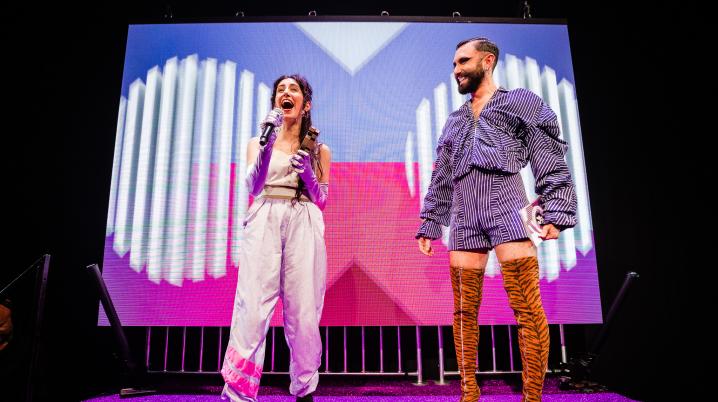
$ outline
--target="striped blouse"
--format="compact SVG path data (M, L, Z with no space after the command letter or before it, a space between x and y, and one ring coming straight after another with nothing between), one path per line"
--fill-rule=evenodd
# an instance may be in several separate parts
M516 174L529 162L535 178L535 191L540 197L540 205L544 211L544 221L562 229L575 226L577 202L574 186L564 157L568 147L560 137L559 123L555 114L541 98L526 89L507 90L499 87L481 111L478 121L474 119L470 100L449 116L438 141L437 158L429 187L420 216L424 221L415 236L435 239L441 237L441 225L449 226L454 183L460 180L473 168L500 174Z

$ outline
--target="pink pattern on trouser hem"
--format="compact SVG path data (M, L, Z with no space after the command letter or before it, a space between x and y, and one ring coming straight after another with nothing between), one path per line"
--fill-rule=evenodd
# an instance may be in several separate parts
M255 398L257 394L260 380L262 373L262 367L248 360L241 357L240 355L232 346L228 345L223 366L221 372L226 383L248 397ZM238 370L242 374L237 373ZM251 381L256 379L256 382Z
M233 370L230 363L226 360L225 361L221 373L226 383L235 390L248 397L252 398L256 398L258 392L259 384L251 381Z
M241 357L240 355L232 346L228 345L226 353L226 360L229 360L237 370L249 376L257 378L255 379L260 379L262 374L262 366L254 363L248 360Z

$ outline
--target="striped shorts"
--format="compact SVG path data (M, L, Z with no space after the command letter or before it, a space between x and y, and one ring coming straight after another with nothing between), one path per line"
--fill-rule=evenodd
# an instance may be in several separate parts
M453 199L448 250L491 249L499 244L528 238L519 210L528 204L528 201L520 173L510 174L493 172L472 168L469 173L454 184Z

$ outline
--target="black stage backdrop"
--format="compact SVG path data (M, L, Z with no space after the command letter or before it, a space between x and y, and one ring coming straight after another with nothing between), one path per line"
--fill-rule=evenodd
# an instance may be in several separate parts
M707 361L709 314L701 312L710 298L711 236L698 235L697 227L711 228L711 204L700 202L697 195L711 184L700 179L708 164L699 151L707 148L714 114L696 114L701 108L691 91L709 85L713 78L699 73L698 66L710 56L710 45L694 53L690 46L699 42L697 33L704 20L686 3L645 2L628 6L612 2L595 2L586 5L568 1L530 1L533 18L567 18L571 43L589 183L604 316L629 269L642 276L625 301L595 369L596 378L613 389L640 400L661 400L700 392L706 375L697 360ZM3 115L5 191L7 227L0 283L5 283L43 253L52 254L43 348L44 375L37 385L37 399L81 400L90 390L117 384L117 365L111 361L110 341L97 340L95 325L98 307L83 267L101 262L127 23L161 20L167 2L113 2L89 4L87 8L31 5L9 9L3 25ZM172 2L175 18L229 18L241 9L248 16L277 15L305 15L311 9L322 15L376 15L385 9L393 15L449 16L456 9L464 16L519 17L522 1L440 2L424 5L393 1L331 2L236 2ZM27 358L19 347L2 357L2 400L14 400L22 389ZM569 346L572 353L587 348L596 333L597 326L572 328L586 344Z

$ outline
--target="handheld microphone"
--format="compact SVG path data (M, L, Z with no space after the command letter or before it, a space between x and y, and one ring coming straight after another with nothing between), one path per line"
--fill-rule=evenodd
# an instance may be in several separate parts
M268 138L270 134L271 134L275 127L275 119L267 117L264 122L264 128L259 141L260 146L264 146L268 142ZM270 115L273 114L276 116L283 115L282 109L277 107L273 109L270 113Z

